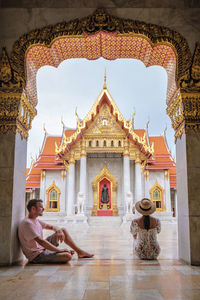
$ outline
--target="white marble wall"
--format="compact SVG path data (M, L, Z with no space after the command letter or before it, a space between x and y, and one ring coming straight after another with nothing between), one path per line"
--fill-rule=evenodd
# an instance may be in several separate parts
M159 185L165 190L164 195L164 202L166 209L167 212L171 212L171 201L170 190L169 181L166 181L165 176L165 174L163 170L159 171L155 170L149 170L149 179L146 181L145 179L145 184L148 185L149 191L149 195L147 192L148 192L146 188L146 193L150 199L150 192L150 191L153 186L158 182Z

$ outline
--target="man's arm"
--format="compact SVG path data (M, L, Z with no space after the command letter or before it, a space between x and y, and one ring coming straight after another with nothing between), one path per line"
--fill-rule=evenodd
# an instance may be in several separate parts
M59 227L48 224L46 224L45 229L52 230L56 233L56 239L58 243L59 241L62 242L64 241L64 234L62 230L62 229L59 228Z
M64 249L60 249L53 245L49 242L48 241L43 239L39 237L35 237L37 238L33 239L43 247L46 249L56 252L65 252L68 250Z

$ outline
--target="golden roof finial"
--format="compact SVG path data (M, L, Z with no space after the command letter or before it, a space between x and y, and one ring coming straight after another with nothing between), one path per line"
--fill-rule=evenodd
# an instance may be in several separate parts
M104 77L104 82L103 89L107 89L106 80L106 70L105 68Z

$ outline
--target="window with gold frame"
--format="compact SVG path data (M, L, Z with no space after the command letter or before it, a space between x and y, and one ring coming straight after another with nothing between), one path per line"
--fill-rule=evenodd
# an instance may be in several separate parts
M60 205L59 201L60 197L60 191L58 187L56 186L54 182L53 183L49 188L48 188L46 192L47 196L47 201L45 211L52 211L56 212L60 211Z
M164 190L156 181L156 184L151 188L150 193L151 197L151 201L153 201L155 203L156 207L156 211L164 211L166 210L164 204Z

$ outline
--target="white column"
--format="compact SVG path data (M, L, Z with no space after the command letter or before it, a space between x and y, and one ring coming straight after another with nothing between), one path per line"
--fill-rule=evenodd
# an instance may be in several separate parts
M174 202L175 212L175 217L177 218L178 217L178 213L177 200L177 190L175 190L174 195L174 200L175 204Z
M80 163L80 187L79 192L77 196L77 202L78 214L84 214L84 205L86 198L87 190L86 177L86 173L87 167L86 169L87 160L85 155L83 156L81 156Z
M170 181L169 170L166 170L165 172L164 187L165 191L164 200L165 207L167 212L168 212L172 213L171 208L171 201L170 186Z
M127 193L131 192L130 191L130 160L129 156L124 156L123 159L123 177L124 193L124 203L126 203L126 197Z
M86 156L82 156L80 160L80 193L82 193L86 198L86 191L87 193L86 184L86 173L87 169L86 167L87 163L87 159Z
M145 190L144 197L150 199L150 194L149 189L150 191L149 184L149 172L150 171L146 170L144 172L144 176L145 184L144 182L145 188Z
M67 216L74 215L74 209L75 191L75 161L73 155L73 153L71 153L71 156L69 162L68 180L67 193Z
M135 202L137 202L141 200L142 198L142 185L141 168L141 161L138 159L136 159L135 162Z

